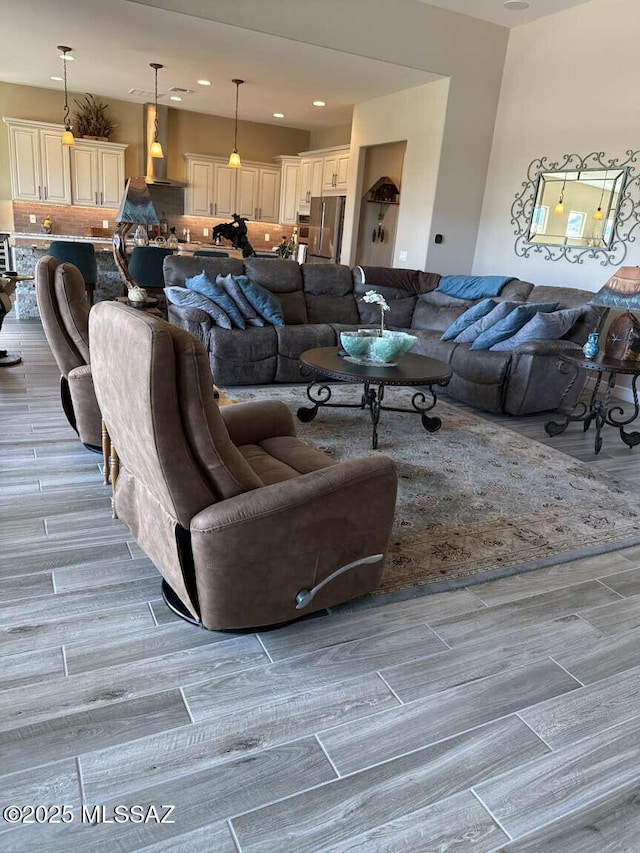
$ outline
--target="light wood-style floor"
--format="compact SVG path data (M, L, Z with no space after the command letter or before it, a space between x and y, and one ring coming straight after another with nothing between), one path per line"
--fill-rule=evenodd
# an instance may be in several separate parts
M256 635L210 633L177 620L160 601L159 574L112 515L97 456L84 449L66 424L58 400L58 374L39 324L8 320L0 336L2 346L23 351L24 364L0 370L0 539L0 798L3 806L67 805L74 822L16 826L0 820L0 851L63 851L175 853L297 853L301 851L403 851L596 853L640 850L640 547L472 587L353 613L334 613ZM560 438L546 440L538 417L506 424L593 463L595 468L639 481L640 449L628 451L611 430L598 460L579 426ZM114 806L141 806L139 822L115 822Z

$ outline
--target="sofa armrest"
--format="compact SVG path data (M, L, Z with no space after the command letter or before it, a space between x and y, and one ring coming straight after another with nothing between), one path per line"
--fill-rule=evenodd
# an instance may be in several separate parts
M281 436L296 436L296 429L292 414L288 408L283 402L274 400L266 400L241 403L223 407L220 411L232 441L237 446L252 444L257 444L266 439Z
M190 521L191 539L201 613L205 627L246 627L274 623L298 617L296 597L301 591L310 590L346 564L377 554L386 554L394 515L397 485L395 465L383 455L352 460L246 493L209 506ZM381 580L383 561L361 565L337 577L320 590L306 612L329 606L375 589Z

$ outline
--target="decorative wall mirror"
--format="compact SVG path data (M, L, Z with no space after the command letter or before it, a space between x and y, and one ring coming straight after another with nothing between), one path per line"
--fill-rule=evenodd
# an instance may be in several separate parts
M547 162L546 158L536 159L530 164L523 190L516 195L511 212L516 235L515 252L519 257L529 257L532 253L541 254L548 260L566 259L573 263L582 263L585 258L597 258L602 265L622 263L627 251L627 243L635 241L633 233L640 223L640 173L636 167L640 151L628 151L624 161L614 159L604 160L604 152L595 152L584 158L574 154L565 155L562 162Z

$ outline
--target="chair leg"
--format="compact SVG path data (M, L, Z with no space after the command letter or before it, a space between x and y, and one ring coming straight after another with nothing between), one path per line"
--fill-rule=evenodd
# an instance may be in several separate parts
M110 466L111 444L110 437L104 420L102 420L102 443L103 465L103 481L104 485L108 485L110 481Z

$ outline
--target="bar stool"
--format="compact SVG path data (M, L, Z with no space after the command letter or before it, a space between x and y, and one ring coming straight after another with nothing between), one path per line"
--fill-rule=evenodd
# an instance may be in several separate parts
M90 306L94 304L94 294L97 281L97 266L94 247L91 243L59 240L53 240L50 245L49 254L57 260L59 264L64 263L73 263L83 276Z
M163 263L165 257L173 254L173 250L168 248L149 246L143 247L137 246L133 249L128 266L129 274L138 284L147 290L155 291L159 294L163 292L164 284Z

